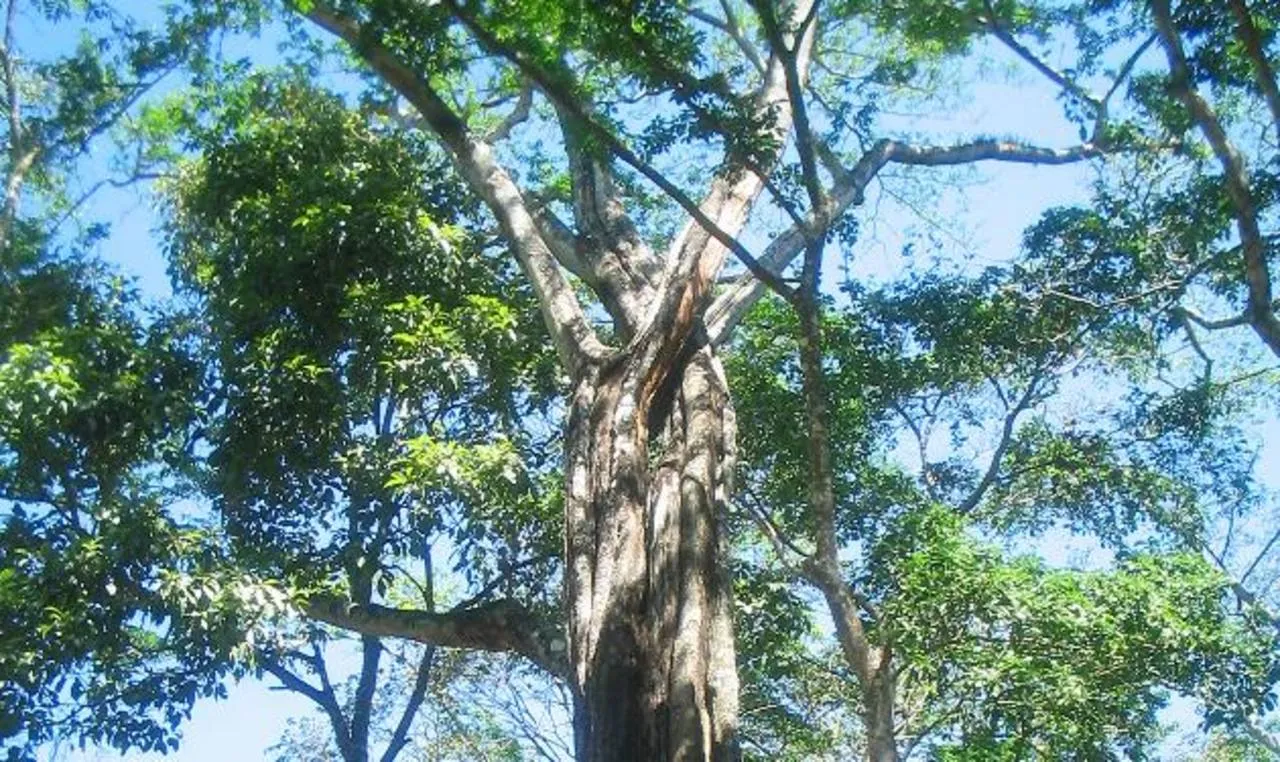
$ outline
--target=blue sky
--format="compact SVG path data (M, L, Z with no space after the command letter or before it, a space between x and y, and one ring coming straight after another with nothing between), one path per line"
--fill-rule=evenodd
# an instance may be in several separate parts
M978 265L1005 261L1016 252L1023 229L1047 207L1083 200L1093 171L1089 166L1050 167L987 164L975 171L965 171L971 181L936 198L930 212L945 223L960 222L965 249ZM945 140L982 135L1016 136L1041 145L1064 147L1079 141L1075 128L1064 121L1052 88L1000 50L985 50L989 63L964 101L944 117L895 119L913 132L932 133ZM168 756L133 754L127 760L167 759L194 762L265 758L267 749L278 740L289 718L311 711L310 703L295 694L272 689L274 681L247 680L231 687L227 700L197 704L180 751ZM158 218L146 185L100 193L84 209L83 218L110 221L113 235L102 245L100 254L132 276L144 293L161 299L170 292L163 256L153 232ZM881 205L874 227L864 228L864 238L853 253L855 273L863 278L880 279L899 273L904 265L903 246L928 226L912 212L871 192L867 206ZM1088 543L1075 544L1066 535L1050 543L1052 562L1065 563L1090 550ZM64 760L120 759L116 753L91 749L83 752L62 750L48 756ZM273 41L238 43L257 60L268 63L275 55ZM101 145L90 161L100 170L106 163L108 146ZM1174 713L1182 722L1189 718L1185 706Z

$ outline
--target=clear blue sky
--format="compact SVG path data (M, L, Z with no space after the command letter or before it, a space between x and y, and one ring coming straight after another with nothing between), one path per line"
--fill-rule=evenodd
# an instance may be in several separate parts
M948 223L959 220L969 232L968 248L978 264L1005 261L1016 251L1023 229L1049 206L1083 200L1091 171L1087 166L1051 167L987 164L980 168L980 180L938 197L930 212ZM1052 89L1000 51L990 50L992 65L972 90L972 97L946 117L923 120L904 117L894 121L914 133L932 134L946 142L965 136L989 135L1016 136L1043 145L1066 146L1079 141L1076 132L1062 117ZM309 702L293 693L269 689L274 681L247 680L231 688L227 701L199 703L185 731L185 743L177 753L163 758L183 762L217 762L265 758L265 750L278 740L288 718L310 711ZM100 193L85 209L84 218L112 222L112 236L102 245L101 254L136 279L143 292L161 298L170 292L163 257L152 231L157 219L146 187ZM855 268L860 277L885 278L899 272L903 264L902 248L924 224L913 213L886 199L874 227L864 227L864 239L856 251ZM238 43L260 63L270 63L275 56L273 42ZM90 749L84 752L62 751L57 758L67 760L120 759L117 754ZM1065 536L1050 544L1056 549L1049 561L1066 563L1074 547ZM133 754L127 760L162 759L157 755ZM92 161L100 171L107 157L99 152ZM1176 713L1180 722L1189 719L1185 706ZM1012 81L1003 74L1009 67L1017 71ZM868 207L877 201L871 192Z

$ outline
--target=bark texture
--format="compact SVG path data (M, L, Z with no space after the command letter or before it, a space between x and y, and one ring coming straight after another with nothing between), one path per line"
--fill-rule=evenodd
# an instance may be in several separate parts
M708 347L703 346L670 359L664 385L646 400L643 381L655 370L645 362L622 361L579 378L569 420L566 501L567 596L570 621L570 658L579 704L574 729L579 760L737 760L737 689L729 584L719 559L722 531L720 523L733 459L733 419L721 366Z

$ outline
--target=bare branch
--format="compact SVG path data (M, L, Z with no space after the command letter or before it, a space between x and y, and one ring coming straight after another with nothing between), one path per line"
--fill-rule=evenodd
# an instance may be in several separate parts
M350 729L352 744L357 748L368 748L374 698L377 685L378 671L383 648L377 636L365 634L361 636L361 666L353 699Z
M1158 41L1158 35L1153 33L1144 40L1125 61L1118 70L1112 83L1108 90L1100 100L1104 110L1109 101L1128 78L1142 55L1154 44Z
M499 124L484 137L484 141L491 144L496 143L507 138L514 127L526 121L531 114L533 90L531 86L525 86L521 90L516 103L512 109L502 120Z
M310 700L323 710L328 718L337 744L344 759L352 759L354 748L346 719L323 669L323 660L317 653L316 660L321 666L322 688L315 687L279 663L267 660L263 665L263 669L278 679L284 688L304 696Z
M980 481L957 509L960 514L970 514L976 508L995 481L1008 449L1011 445L1018 417L1032 405L1036 398L1040 383L1047 368L1042 367L1030 380L1024 393L1012 407L1008 409L1000 433L1000 438Z
M1001 24L990 0L984 0L986 14L979 19L992 33L1003 44L1047 78L1088 106L1096 113L1103 110L1103 102L1068 77L1051 67L1018 41L1009 30Z
M557 653L552 643L545 643L528 610L515 601L501 600L466 609L457 609L442 613L385 607L377 604L361 605L331 597L312 597L304 606L304 614L316 620L362 634L380 637L397 637L437 646L514 653L522 655L553 675L564 676L568 674L562 649Z
M767 70L764 61L754 44L744 35L728 0L721 0L720 5L726 16L723 20L695 8L689 10L689 16L722 32L730 38L757 71L762 74Z
M393 762L408 741L408 734L415 718L425 698L426 691L429 684L436 651L435 646L427 646L416 670L414 683L409 697L395 729L381 758L382 762Z
M1280 539L1280 529L1277 529L1265 544L1248 567L1240 577L1239 582L1242 585L1246 583L1249 578L1270 551Z
M989 161L1044 165L1070 164L1103 155L1103 147L1091 142L1064 149L1054 149L1010 141L985 139L948 147L914 145L887 139L879 141L859 159L852 169L835 175L835 184L826 194L828 201L825 207L810 213L807 223L811 229L819 230L829 226L849 209L862 203L866 187L887 164L892 163L919 166L946 166ZM764 292L764 287L753 277L745 275L736 284L718 297L707 313L708 336L717 345L724 341ZM760 256L759 263L773 274L781 273L804 249L806 237L800 226L793 226L776 237Z
M1186 307L1179 305L1172 308L1172 312L1177 316L1194 323L1207 330L1219 330L1248 325L1251 318L1247 313L1228 318L1216 319L1209 319Z

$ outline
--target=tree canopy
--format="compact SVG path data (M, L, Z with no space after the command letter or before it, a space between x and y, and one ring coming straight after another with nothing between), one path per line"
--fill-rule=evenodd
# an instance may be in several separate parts
M110 0L6 0L2 46L6 198L0 214L0 735L12 759L34 758L53 739L141 750L176 750L193 704L251 676L305 697L318 715L293 724L275 752L285 759L669 759L1086 760L1169 758L1171 700L1195 708L1187 755L1237 761L1280 754L1274 711L1280 674L1280 533L1264 449L1274 437L1280 328L1271 291L1280 124L1278 7L1263 0L1042 2L1035 0L608 2L521 0L226 0L145 7ZM1063 188L1056 205L1000 224L1026 230L1016 251L968 252L965 219L948 219L985 167L1033 165L1036 183ZM145 294L103 256L117 241L94 201L132 187L151 195L159 222L150 243L172 277L172 294ZM947 121L997 69L1059 110L1034 122L1078 141L1011 134L1013 102L971 130ZM880 236L885 220L907 218L927 231ZM886 246L902 252L883 275L865 267ZM1056 552L1072 542L1091 549L1083 562Z

